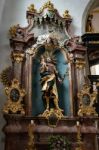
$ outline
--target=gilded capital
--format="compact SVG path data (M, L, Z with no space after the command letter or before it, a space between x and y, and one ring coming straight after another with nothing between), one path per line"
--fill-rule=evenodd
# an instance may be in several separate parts
M76 68L81 69L83 69L84 68L86 63L85 60L76 60L75 65L76 63Z
M35 56L37 52L37 49L32 47L33 48L28 48L26 52L26 53L30 55Z
M25 58L25 54L21 52L12 52L11 57L14 62L19 63L23 62L24 58Z

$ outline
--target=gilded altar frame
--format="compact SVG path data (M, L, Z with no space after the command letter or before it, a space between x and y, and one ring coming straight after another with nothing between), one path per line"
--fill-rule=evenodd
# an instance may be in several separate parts
M34 58L35 58L34 54L33 49L27 49L26 54L26 77L28 77L24 80L26 80L26 85L25 83L27 94L27 98L25 99L28 99L28 105L27 103L28 108L29 108L27 113L31 115L32 113L32 100L31 102L32 96L32 81L31 83L32 79L32 68L33 64L32 63ZM47 10L50 11L54 12L54 13L58 19L59 17L60 21L61 19L64 24L65 22L64 26L64 29L67 35L68 35L68 40L70 37L69 32L69 28L72 21L72 17L69 15L69 11L67 10L64 12L63 17L60 16L57 10L58 9L55 9L53 4L49 1L48 2L44 4L42 8L40 9L38 14L41 15L42 15L42 14L45 9L49 9ZM71 62L68 63L70 69L69 70L69 76L70 88L69 92L70 91L71 110L71 114L73 114L73 110L72 97L73 97L72 94L73 94L72 91L72 84L71 69ZM37 9L36 11L33 5L31 5L28 9L27 14L28 18L31 15L35 15L33 14L37 13ZM32 9L34 10L31 10Z
M34 4L31 4L28 8L26 13L28 25L27 27L23 28L18 24L11 27L9 31L10 43L11 48L13 49L11 53L11 55L13 75L14 78L18 79L19 82L22 88L23 86L26 92L25 101L25 114L31 116L32 114L32 68L33 64L32 63L35 56L34 55L35 52L31 48L32 45L35 44L36 40L36 38L32 30L33 30L35 20L35 16L38 17L43 15L44 10L46 10L46 9L54 14L57 19L61 20L61 24L63 25L64 31L68 38L68 40L66 42L68 49L71 49L69 57L69 63L68 61L69 71L69 77L70 99L71 111L71 115L77 115L77 106L78 104L76 103L77 93L81 88L84 80L84 76L86 76L85 59L85 53L86 49L78 41L78 37L71 38L70 33L70 25L72 21L72 17L70 15L68 10L65 10L63 16L60 16L57 9L54 6L49 0L48 2L43 5L39 11L36 10ZM79 82L78 78L81 74L81 79Z

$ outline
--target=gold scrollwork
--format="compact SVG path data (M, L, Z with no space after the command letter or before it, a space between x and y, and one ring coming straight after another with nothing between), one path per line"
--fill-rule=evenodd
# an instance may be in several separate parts
M45 118L48 120L48 125L52 127L56 127L58 123L59 120L65 116L63 115L61 110L59 108L58 110L53 108L49 109L51 110L46 109L43 113L43 114L40 115L40 117L44 117Z
M85 116L83 115L87 116L91 116L92 115L97 116L97 114L94 107L93 106L94 103L96 99L97 92L95 91L94 90L91 94L90 92L90 88L91 88L89 85L85 84L84 83L83 88L78 94L78 98L80 102L79 106L78 115L81 116Z
M9 37L10 35L13 39L14 38L16 37L17 29L19 28L19 24L18 24L16 25L15 25L11 27L10 26L9 33Z
M76 68L81 69L83 69L85 66L86 62L83 60L76 60L75 64L76 62Z
M24 97L26 93L24 89L20 88L20 84L18 80L17 79L13 79L12 82L11 86L9 86L5 88L5 92L8 98L8 99L4 106L3 111L3 112L7 114L12 113L12 114L15 113L23 114L24 116L25 113L22 102L23 101L23 97Z
M0 80L3 84L5 86L9 86L11 83L11 78L13 77L12 74L12 70L13 70L11 66L10 66L6 68L1 72L0 76Z
M56 109L50 108L52 109L48 110L46 109L41 116L47 118L47 119L53 114L55 114L57 118L61 119L63 116L62 112L59 108L58 110Z
M71 17L68 10L65 10L63 16L64 19L71 19Z
M34 4L32 4L28 7L28 11L33 12L34 13L38 11L36 10Z
M49 2L46 2L40 10L40 14L41 13L45 10L43 9L47 9L46 8L50 11L54 11L55 9L53 3L50 2L52 1L47 1Z
M35 48L31 47L33 48L28 48L26 52L26 53L30 55L35 56L38 50L36 49L38 48Z
M12 60L15 61L17 62L15 63L20 63L24 60L25 54L21 52L13 52L11 55Z

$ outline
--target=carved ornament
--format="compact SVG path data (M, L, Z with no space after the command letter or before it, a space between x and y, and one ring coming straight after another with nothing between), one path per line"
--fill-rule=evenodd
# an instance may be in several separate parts
M87 116L91 116L92 115L97 116L97 114L94 107L93 106L94 102L96 101L96 97L97 93L98 92L94 91L91 93L90 94L90 89L91 87L89 85L85 84L84 83L83 88L78 94L78 98L80 102L78 113L79 116L85 116L83 115Z
M1 72L0 76L0 80L3 84L5 86L9 86L11 84L11 80L13 77L12 73L13 71L12 67L10 66L6 68Z
M17 79L13 79L12 82L11 86L9 86L5 88L5 92L8 98L8 99L4 106L3 111L4 113L8 114L12 113L10 114L16 114L14 113L19 114L23 114L24 115L25 114L25 110L24 110L22 102L23 100L23 98L26 94L25 90L21 88L20 89L20 84L18 80Z
M49 110L47 109L43 112L44 113L39 116L42 117L43 117L47 119L48 121L48 125L52 127L56 127L58 123L59 120L65 116L63 115L61 110L60 109L56 109L52 108Z
M10 27L9 31L9 35L11 38L15 38L17 33L17 29L19 28L19 24L15 25L11 27Z
M36 10L34 4L32 4L28 7L28 11L29 11L33 13L34 13L38 10Z
M45 3L40 10L40 14L41 13L45 10L43 9L47 9L46 8L50 11L54 11L55 9L53 3L50 2L52 1L49 1Z
M21 26L18 24L16 25L15 25L11 27L10 26L9 33L9 37L12 39L18 39L18 41L21 40L21 41L25 38L27 33L26 32L26 28L19 27Z
M24 58L25 58L25 54L22 52L12 52L11 57L14 62L19 63L23 62Z
M42 117L44 117L48 119L51 115L52 114L54 113L55 114L57 118L61 119L63 116L62 111L60 109L56 110L58 109L53 109L53 108L49 110L46 109L42 115Z
M68 10L65 10L63 16L64 19L71 19L71 17Z
M28 48L26 52L27 54L35 56L38 50L36 49L38 48L30 47L32 48Z
M86 63L85 60L79 59L81 60L76 60L75 65L76 63L76 68L81 69L83 69L84 68Z

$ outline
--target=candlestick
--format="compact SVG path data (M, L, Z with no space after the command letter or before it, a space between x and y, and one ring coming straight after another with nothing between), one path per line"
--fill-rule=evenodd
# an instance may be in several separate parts
M83 142L81 140L81 129L80 122L78 121L76 122L77 128L77 146L75 150L82 150L82 146Z
M35 141L35 136L34 131L35 125L33 120L31 120L31 122L28 127L28 136L29 138L27 148L26 150L36 150Z

